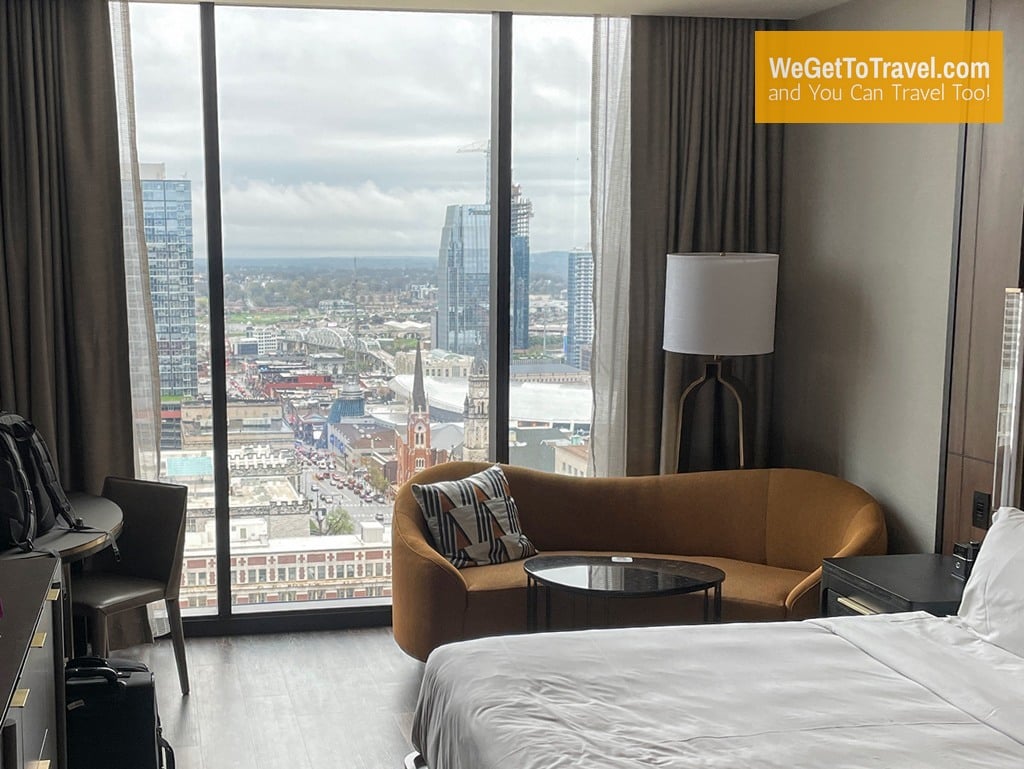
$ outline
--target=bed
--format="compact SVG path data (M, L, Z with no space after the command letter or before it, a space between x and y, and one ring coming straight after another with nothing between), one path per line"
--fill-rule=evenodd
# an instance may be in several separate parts
M441 646L428 657L411 736L419 755L406 764L436 769L558 769L562 767L700 769L942 769L1021 769L1024 765L1024 512L999 510L967 587L959 616L944 618L915 613L771 623L602 630L486 638Z

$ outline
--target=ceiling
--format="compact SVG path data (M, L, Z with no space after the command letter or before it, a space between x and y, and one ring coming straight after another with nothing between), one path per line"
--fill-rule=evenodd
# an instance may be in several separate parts
M842 4L847 0L548 0L542 3L535 0L213 0L218 5L284 6L316 8L336 7L362 9L374 9L477 12L506 11L555 15L599 15L616 16L639 15L662 15L796 19ZM195 4L199 0L171 0L177 2ZM168 0L141 0L164 2Z

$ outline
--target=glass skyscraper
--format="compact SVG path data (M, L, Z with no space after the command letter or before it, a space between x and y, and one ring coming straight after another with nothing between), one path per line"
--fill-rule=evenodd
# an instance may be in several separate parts
M448 205L440 242L438 272L438 311L434 347L461 354L475 355L488 350L490 243L490 204L464 205ZM515 184L512 191L511 248L512 274L512 347L525 350L529 341L529 219L532 215L532 203L521 195L519 187Z
M532 202L522 196L519 185L513 185L511 204L511 243L512 289L511 305L512 311L511 344L513 349L524 350L529 347L529 308L530 260L529 220L532 215Z
M569 253L568 268L568 313L565 349L566 362L578 368L589 368L590 355L594 330L593 303L594 275L594 266L592 253L588 251L576 250Z
M448 205L439 249L438 302L435 347L460 354L470 354L487 349L488 329L490 246L490 209L488 205Z
M147 246L151 293L155 323L161 388L161 396L195 397L197 393L197 347L194 272L191 181L186 179L166 179L164 164L141 164L144 229Z

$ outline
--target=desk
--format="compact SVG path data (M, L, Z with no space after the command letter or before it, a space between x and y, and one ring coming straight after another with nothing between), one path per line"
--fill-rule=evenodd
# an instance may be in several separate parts
M71 493L68 497L76 516L83 520L84 530L69 530L60 518L56 527L34 539L33 544L36 551L45 550L55 551L61 558L63 574L63 637L65 657L74 657L73 631L72 627L71 564L77 562L106 548L117 538L123 526L123 515L119 506L106 498L82 493ZM22 553L14 548L3 553L0 557L16 559L33 557L31 553Z

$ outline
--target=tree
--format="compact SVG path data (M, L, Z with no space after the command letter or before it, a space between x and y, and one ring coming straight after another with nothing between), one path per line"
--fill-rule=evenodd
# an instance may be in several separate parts
M387 490L389 484L383 472L379 466L372 465L369 467L368 480L371 486L378 492L383 493Z
M310 521L310 529L312 534L328 535L351 534L355 532L356 526L354 521L348 511L341 507L336 507L327 514L325 518L318 523Z

